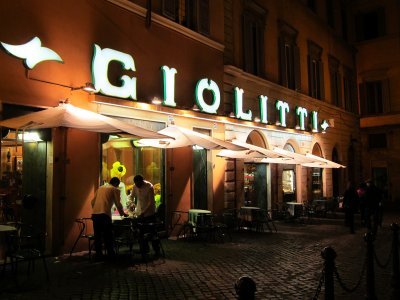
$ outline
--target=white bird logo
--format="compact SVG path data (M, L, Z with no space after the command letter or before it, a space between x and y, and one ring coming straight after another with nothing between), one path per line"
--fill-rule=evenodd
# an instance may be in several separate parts
M63 63L63 61L57 53L51 49L41 46L41 41L38 37L34 37L33 39L28 42L24 44L18 45L12 45L1 42L0 43L4 48L7 52L14 56L19 58L24 59L24 63L27 68L32 69L39 63L43 61L51 60L56 61Z

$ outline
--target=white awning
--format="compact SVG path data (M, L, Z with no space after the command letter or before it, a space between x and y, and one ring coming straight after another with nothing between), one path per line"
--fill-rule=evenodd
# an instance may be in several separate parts
M173 125L175 126L169 126L157 132L161 134L173 138L174 140L162 138L160 139L141 139L137 141L136 145L141 146L148 146L167 149L170 148L177 148L181 147L194 146L196 145L209 150L216 149L245 150L246 148L232 143L197 132L181 127Z

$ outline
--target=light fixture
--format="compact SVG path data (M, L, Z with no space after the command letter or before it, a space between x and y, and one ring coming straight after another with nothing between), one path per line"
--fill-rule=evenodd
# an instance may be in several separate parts
M301 129L299 125L296 125L295 128L296 130L300 130Z
M259 123L261 120L259 117L255 117L254 119L254 123L255 122Z
M157 97L153 97L152 101L150 102L155 105L160 105L162 103L161 99Z
M192 108L193 111L199 111L200 110L198 106L195 104L194 104Z
M236 117L234 113L232 112L230 112L229 117L234 118Z
M96 91L96 89L93 83L89 82L87 82L84 86L73 88L71 88L71 91L78 90L83 90L89 93L92 93Z
M277 126L281 126L281 122L280 121L276 121L275 125Z

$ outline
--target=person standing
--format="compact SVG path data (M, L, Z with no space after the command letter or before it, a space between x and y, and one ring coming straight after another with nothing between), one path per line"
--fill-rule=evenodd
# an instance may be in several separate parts
M372 231L373 234L376 234L378 227L381 223L382 195L381 190L375 185L373 181L369 179L366 182L367 187L366 194L366 200L368 208L367 223L367 228Z
M132 200L134 200L136 207L135 211L138 217L138 224L142 224L140 232L140 245L142 254L147 254L149 251L149 246L145 236L149 234L154 234L153 229L150 224L150 222L154 224L157 220L154 193L154 188L152 184L148 181L144 180L143 175L136 175L134 178L134 185L131 192ZM152 247L154 251L156 256L158 256L160 252L160 245L158 239L152 239Z
M358 205L359 199L356 188L355 188L354 184L350 181L349 180L347 188L344 194L343 203L344 208L345 212L345 225L350 227L350 233L355 233L354 228L354 215L357 209Z
M115 255L114 246L114 240L112 226L112 222L111 211L114 204L121 216L127 217L128 215L124 213L120 200L120 191L118 187L121 181L116 177L112 177L108 184L100 186L91 202L92 210L92 216L94 232L95 248L96 253L95 258L97 260L103 260L102 244L103 240L107 251L107 256L112 259Z

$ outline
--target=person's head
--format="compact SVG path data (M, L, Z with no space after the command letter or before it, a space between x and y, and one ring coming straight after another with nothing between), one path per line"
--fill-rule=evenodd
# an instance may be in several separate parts
M136 186L140 188L143 184L144 183L144 179L142 175L136 175L134 178L134 182Z
M115 187L118 187L120 183L120 179L116 177L112 177L109 182L109 184Z
M254 299L256 290L256 284L253 279L247 276L242 276L236 281L235 285L235 289L237 296L238 294L238 299Z

